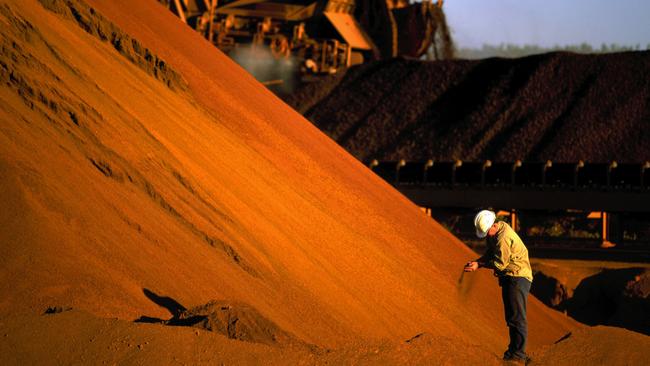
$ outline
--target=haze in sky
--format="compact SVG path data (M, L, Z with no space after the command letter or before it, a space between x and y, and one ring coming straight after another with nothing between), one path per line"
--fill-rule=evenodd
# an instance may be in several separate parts
M501 44L534 45L545 47L576 45L586 42L595 47L600 47L603 43L630 46L640 45L640 49L647 49L650 43L650 0L620 0L616 1L594 0L547 0L543 1L521 0L446 0L443 5L456 47L479 48L484 44L497 45Z

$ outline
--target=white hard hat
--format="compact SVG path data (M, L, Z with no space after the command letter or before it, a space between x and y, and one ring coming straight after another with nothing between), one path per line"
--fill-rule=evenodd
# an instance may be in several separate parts
M488 231L495 221L496 217L495 213L491 211L487 210L481 210L475 217L474 221L474 225L476 229L476 233L477 237L482 238L486 237Z

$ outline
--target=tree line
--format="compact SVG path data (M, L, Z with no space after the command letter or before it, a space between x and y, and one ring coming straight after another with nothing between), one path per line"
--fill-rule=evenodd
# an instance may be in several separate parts
M537 45L526 45L504 44L495 45L485 44L480 48L460 48L455 51L456 58L467 59L480 59L492 57L517 58L537 54L560 51L588 54L611 53L633 51L642 51L644 50L640 44L632 45L608 44L603 43L600 47L595 47L587 43L582 43L575 45L566 45L562 46L558 45L551 47L544 47ZM646 45L645 50L650 50L650 43Z

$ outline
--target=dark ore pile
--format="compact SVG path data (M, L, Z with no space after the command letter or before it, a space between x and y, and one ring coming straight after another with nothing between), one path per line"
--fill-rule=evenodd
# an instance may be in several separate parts
M371 63L349 69L346 73L304 86L285 98L287 102L360 160L443 160L544 161L549 159L556 162L607 162L612 161L636 163L650 160L650 51L597 55L581 55L569 53L552 53L516 59L502 59L435 61L396 59Z

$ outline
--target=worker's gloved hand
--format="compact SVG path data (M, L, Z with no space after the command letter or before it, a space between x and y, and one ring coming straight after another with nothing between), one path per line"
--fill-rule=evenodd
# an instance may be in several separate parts
M464 270L466 272L471 272L476 271L479 267L479 266L478 262L474 261L470 261L465 265Z

